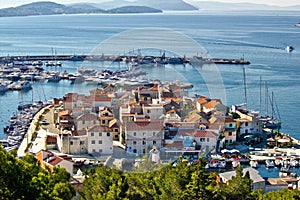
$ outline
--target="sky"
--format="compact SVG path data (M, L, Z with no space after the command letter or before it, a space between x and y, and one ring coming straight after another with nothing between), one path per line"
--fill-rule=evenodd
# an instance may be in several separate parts
M213 1L226 2L233 3L248 2L262 4L272 5L281 6L285 6L300 5L300 0L210 0ZM1 0L0 7L1 8L12 7L33 2L43 1L47 1L46 0ZM110 1L108 0L48 0L48 1L52 1L63 4L75 3L84 2L90 2L99 3L107 1ZM200 1L198 2L205 1L211 1L209 0L191 0L194 1ZM167 0L171 2L173 0ZM187 2L190 0L186 0Z

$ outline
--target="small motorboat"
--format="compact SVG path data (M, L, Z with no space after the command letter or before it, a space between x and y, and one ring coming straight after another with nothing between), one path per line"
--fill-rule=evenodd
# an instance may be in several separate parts
M251 160L250 162L250 166L253 168L257 168L258 166L258 162L255 160Z
M280 167L283 166L283 161L282 157L276 157L274 163L276 167Z
M225 169L226 167L226 161L224 160L218 162L218 167L221 169Z
M267 168L274 168L275 165L273 160L266 160L265 163Z
M237 168L240 164L239 158L234 158L232 162L232 166L233 168Z
M292 158L289 163L290 167L299 167L299 161L298 161L293 158Z
M287 45L285 49L287 52L292 52L294 49L295 48L290 45Z

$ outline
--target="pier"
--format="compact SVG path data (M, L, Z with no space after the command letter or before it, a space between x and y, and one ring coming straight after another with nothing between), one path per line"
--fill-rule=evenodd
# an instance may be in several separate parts
M106 55L103 54L101 55L47 55L15 56L4 56L0 57L0 63L10 63L14 61L19 61L23 62L25 61L29 62L38 61L114 61L118 62L123 61L139 61L149 56L122 56ZM251 62L243 59L244 58L238 59L213 58L204 58L195 56L192 58L178 57L176 62L173 62L174 58L172 57L157 57L151 56L151 58L155 61L164 59L165 60L164 64L178 64L189 63L193 64L196 63L209 64L213 63L218 64L230 64L247 65Z

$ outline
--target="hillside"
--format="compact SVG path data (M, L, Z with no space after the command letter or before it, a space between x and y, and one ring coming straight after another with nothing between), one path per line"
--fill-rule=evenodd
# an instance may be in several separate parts
M45 15L64 14L69 14L90 13L102 13L105 11L104 10L94 7L79 7L67 6L60 4L59 4L52 2L35 2L37 3L32 3L23 5L16 7L7 8L3 9L0 9L0 17L20 16L41 15Z
M143 6L126 6L122 7L116 8L106 11L109 13L158 13L162 12L161 10L152 8L151 7Z
M153 8L160 10L182 11L197 10L199 9L182 0L171 0L173 1L167 0L138 0L134 1L116 0L111 0L113 1L103 2L105 3L92 4L93 6L104 9L111 9L119 7L128 6L145 6Z

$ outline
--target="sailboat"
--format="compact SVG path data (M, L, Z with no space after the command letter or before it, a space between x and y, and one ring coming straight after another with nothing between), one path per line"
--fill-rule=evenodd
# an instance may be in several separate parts
M263 122L264 128L268 128L274 130L279 130L281 127L280 115L278 109L274 96L274 95L273 91L271 94L273 95L269 96L268 86L267 88L267 84L265 81L265 116L262 116L260 120ZM269 101L271 105L271 116L269 116L269 112L268 114L269 108ZM275 117L275 113L277 113L278 117L278 118ZM276 109L277 112L275 112L275 107Z
M272 91L272 95L270 97L269 92L266 81L265 84L265 115L263 116L261 115L262 109L262 79L260 76L260 110L258 111L249 111L251 114L257 116L262 123L263 124L263 128L268 128L272 130L278 130L281 128L281 124L279 111L274 97L274 93ZM246 76L245 67L243 68L244 86L244 94L245 102L242 106L247 108L247 91ZM271 106L271 116L269 116L269 102ZM277 117L279 118L276 118L275 114L279 115ZM275 113L275 109L276 107L276 111Z

